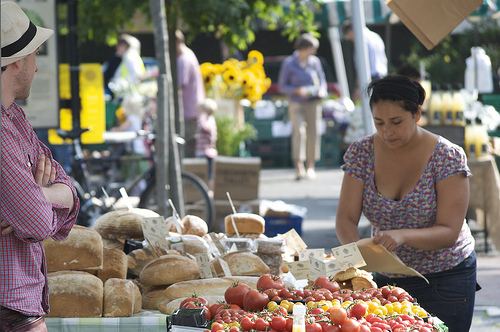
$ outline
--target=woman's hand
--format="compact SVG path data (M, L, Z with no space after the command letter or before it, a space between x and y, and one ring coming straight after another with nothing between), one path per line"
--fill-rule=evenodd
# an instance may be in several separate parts
M385 230L378 233L373 239L375 243L383 246L389 251L393 251L397 247L404 244L404 230Z

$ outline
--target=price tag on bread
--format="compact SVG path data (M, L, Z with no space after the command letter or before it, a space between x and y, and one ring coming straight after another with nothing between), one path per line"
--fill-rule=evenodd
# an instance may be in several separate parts
M336 259L329 259L325 260L316 258L311 256L309 259L309 279L313 281L317 279L320 276L333 276L341 271L341 270Z
M141 222L143 233L145 238L152 246L166 250L169 249L169 243L166 239L169 235L168 226L164 223L164 218L160 216L161 217L150 217L148 218L144 217L142 223Z
M341 270L345 270L350 267L361 267L366 265L366 263L356 243L350 243L345 245L337 247L332 249L332 252L338 263Z
M285 267L294 277L294 278L298 280L303 279L308 279L310 271L309 266L309 261L295 261L291 262L286 262L284 263Z
M198 265L200 273L200 278L204 279L216 277L216 275L215 271L216 270L212 271L213 266L210 262L208 255L205 253L197 253L195 255Z
M312 257L315 258L319 260L323 260L325 255L324 249L305 249L307 250L303 250L299 251L299 261L310 261L308 260Z

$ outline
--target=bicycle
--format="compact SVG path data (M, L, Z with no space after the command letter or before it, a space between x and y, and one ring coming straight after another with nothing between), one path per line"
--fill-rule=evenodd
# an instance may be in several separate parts
M57 134L64 139L71 139L73 154L70 175L81 203L77 224L90 227L98 217L112 210L114 205L122 196L119 189L123 186L128 194L140 187L139 183L146 181L145 188L140 190L138 203L134 204L139 208L149 209L158 212L158 205L156 201L156 168L154 155L148 156L112 156L88 157L84 156L80 138L89 129L83 129L68 131L58 129ZM215 209L213 200L209 193L209 188L197 175L181 170L181 176L184 195L184 202L185 214L195 215L206 221L210 232L214 230ZM117 181L120 163L139 161L139 160L148 160L151 166L144 172L139 173L135 178L124 183ZM126 138L120 142L135 138L137 135L146 137L149 141L154 141L154 134L143 131L137 133L120 133Z

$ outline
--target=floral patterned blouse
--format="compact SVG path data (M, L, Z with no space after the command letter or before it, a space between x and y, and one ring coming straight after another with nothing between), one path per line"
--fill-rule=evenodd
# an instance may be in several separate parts
M436 222L436 192L435 187L437 182L451 176L462 173L468 177L472 176L463 149L440 136L432 155L429 160L421 177L415 187L405 196L400 200L396 201L383 196L377 191L374 179L374 157L373 136L367 136L351 144L344 157L345 164L341 166L345 173L365 182L362 207L363 213L372 225L372 236L385 229L424 228L433 226ZM474 251L474 239L465 220L458 239L453 247L430 251L414 248L404 245L397 247L394 251L403 262L408 266L423 274L434 273L450 269L459 264ZM393 277L403 277L404 275L387 274Z

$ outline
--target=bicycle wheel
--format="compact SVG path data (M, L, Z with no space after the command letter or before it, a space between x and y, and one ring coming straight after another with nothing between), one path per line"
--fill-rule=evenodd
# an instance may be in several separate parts
M214 231L214 218L215 209L213 200L209 194L209 189L205 183L198 177L192 173L182 172L181 175L184 198L185 212L186 215L195 215L203 219L207 224L210 231ZM156 202L156 182L154 178L148 181L148 185L142 194L140 200L139 207L149 209L154 211L158 211L158 205Z

